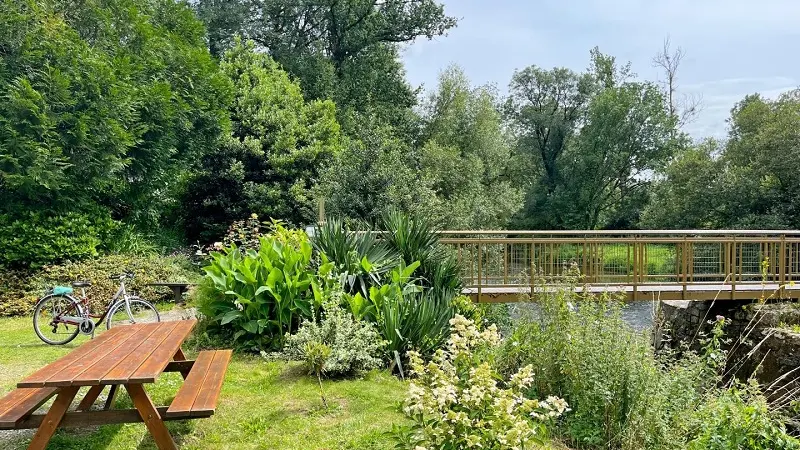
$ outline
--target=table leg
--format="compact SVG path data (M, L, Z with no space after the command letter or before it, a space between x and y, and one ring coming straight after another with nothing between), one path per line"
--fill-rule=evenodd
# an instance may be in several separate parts
M69 407L79 390L78 386L69 386L61 389L34 436L28 448L30 450L44 450L55 432Z
M142 384L125 384L125 387L141 417L153 437L157 447L161 450L177 450L176 444L170 434L156 408L143 388Z
M92 406L95 402L105 387L104 385L97 385L91 387L80 403L77 408L78 411L86 411L90 410Z
M111 385L108 396L106 402L104 406L104 410L109 410L112 408L115 401L119 386L120 385Z
M185 355L182 350L182 349L179 348L175 354L173 358L174 361L183 361L187 360L186 356ZM189 371L185 370L180 372L184 380L188 377Z
M173 286L174 298L175 303L177 304L181 302L182 302L182 287L180 286Z

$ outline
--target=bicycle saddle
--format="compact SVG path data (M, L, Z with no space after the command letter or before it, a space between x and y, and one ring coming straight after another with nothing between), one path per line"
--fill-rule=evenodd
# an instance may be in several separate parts
M76 281L71 283L72 287L79 288L87 287L91 286L91 283L88 281Z

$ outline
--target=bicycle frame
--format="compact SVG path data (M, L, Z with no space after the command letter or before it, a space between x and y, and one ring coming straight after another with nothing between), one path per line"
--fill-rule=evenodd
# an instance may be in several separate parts
M63 323L73 325L78 325L84 320L88 318L94 318L98 319L94 326L99 326L105 319L111 310L121 302L125 302L125 306L126 312L131 320L134 321L133 315L130 306L129 297L126 292L124 279L121 279L119 287L109 303L102 315L96 315L91 313L90 306L85 292L85 288L81 288L81 296L80 300L71 295L64 295L74 301L68 310L57 316L52 320L51 324ZM74 305L78 305L79 309L77 316L65 315L74 312ZM81 308L81 304L85 309Z

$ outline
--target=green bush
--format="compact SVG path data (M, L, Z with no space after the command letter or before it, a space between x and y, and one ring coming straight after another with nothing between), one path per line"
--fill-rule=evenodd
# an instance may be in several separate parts
M92 308L99 311L105 307L118 288L118 281L108 279L109 275L130 271L135 274L135 279L126 281L127 292L134 292L150 302L171 301L173 297L172 290L165 287L145 286L150 283L167 281L182 282L196 282L200 276L185 257L177 256L163 257L165 256L151 255L111 255L54 265L45 266L34 272L28 271L11 271L0 273L0 315L23 315L29 313L38 298L55 285L67 285L74 280L89 280L93 285L86 289Z
M437 230L431 222L422 216L411 216L397 211L393 211L382 215L382 226L388 247L399 253L407 265L417 261L421 264L417 273L422 280L422 286L429 288L432 296L444 299L448 301L461 292L462 283L460 267L450 248L444 246L440 244Z
M26 271L2 271L0 274L0 317L23 315L30 313L37 296L29 292L28 285L30 273Z
M305 233L288 231L278 224L274 233L261 238L259 250L251 249L242 251L234 245L221 252L212 252L210 264L203 269L221 296L203 304L201 312L220 328L232 330L235 343L240 347L255 350L276 350L282 347L285 333L295 331L302 320L312 318L312 308L320 306L321 294L312 292L312 286L315 282L315 274L311 266L312 248ZM325 262L320 268L321 275L325 277L333 265Z
M170 301L174 298L172 290L167 287L146 286L150 283L161 282L181 282L192 283L197 281L200 277L187 258L179 256L138 255L126 255L107 255L97 258L57 265L44 266L30 281L29 286L35 296L41 295L46 289L58 284L67 285L74 280L89 280L93 285L86 290L93 308L103 308L119 287L119 281L109 279L109 275L118 274L128 270L136 275L133 280L126 280L126 289L151 302Z
M723 391L717 395L710 395L701 405L691 420L691 432L695 436L689 443L686 448L690 450L733 450L737 449L760 450L771 450L778 449L787 450L800 449L800 441L788 435L785 427L770 411L766 400L755 385L749 386L735 386Z
M335 271L342 279L342 283L346 292L350 294L361 293L365 298L368 294L370 287L380 285L385 275L391 270L398 265L401 260L397 252L389 248L387 244L376 237L373 233L365 232L354 232L346 229L343 223L337 219L331 219L321 226L313 241L315 249L326 256L335 266Z
M703 444L693 448L752 448L747 446L704 447L709 441L702 436L723 436L724 418L710 430L702 428L707 420L696 416L696 411L703 411L710 402L718 402L732 393L718 387L723 384L720 372L725 359L722 349L724 319L717 322L712 333L701 341L704 347L700 353L684 352L680 359L668 354L655 354L648 335L636 332L622 319L620 303L610 298L574 293L571 288L574 279L568 279L566 286L538 296L539 310L535 317L523 318L510 337L502 345L497 356L499 370L508 376L528 364L536 367L536 375L532 395L542 397L553 395L564 398L573 410L556 429L573 449L686 449L690 442L699 439ZM740 411L760 411L759 397L744 398ZM753 430L742 434L757 441L763 438ZM773 419L772 426L780 429L780 424ZM740 419L730 418L733 427Z
M95 217L72 212L60 215L51 215L35 212L29 212L18 216L0 215L0 251L0 266L34 268L53 263L97 256L97 248L114 226L114 222L101 214Z
M322 316L316 320L305 320L295 334L286 336L284 354L288 359L309 362L306 350L311 343L321 343L331 350L322 367L322 373L329 376L342 376L370 370L379 367L383 361L379 358L384 343L373 324L369 322L355 320L351 314L340 307L340 292L324 303ZM313 368L309 363L308 368L311 372Z

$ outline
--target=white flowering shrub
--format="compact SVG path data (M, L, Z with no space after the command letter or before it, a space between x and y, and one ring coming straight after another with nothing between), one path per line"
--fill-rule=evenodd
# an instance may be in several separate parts
M533 367L529 365L522 368L503 383L491 364L482 357L486 349L499 345L500 336L495 325L480 332L473 322L457 314L451 321L451 335L445 348L437 351L430 362L426 362L416 352L409 352L410 365L416 378L410 385L407 397L403 405L403 411L412 421L414 425L394 429L401 447L413 450L488 449L530 449L546 440L548 424L570 409L565 401L554 396L541 401L525 397L534 379Z
M284 355L286 359L304 361L312 372L313 367L307 350L310 344L316 345L321 344L326 346L330 349L321 368L321 374L328 376L337 376L348 375L377 368L384 364L380 357L385 343L372 323L355 320L349 312L339 307L336 301L338 297L323 302L323 317L318 320L304 321L295 334L286 336Z

